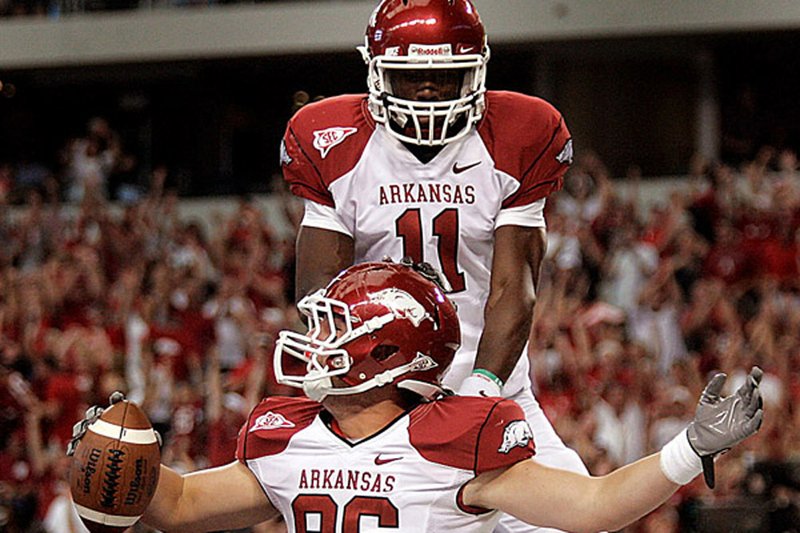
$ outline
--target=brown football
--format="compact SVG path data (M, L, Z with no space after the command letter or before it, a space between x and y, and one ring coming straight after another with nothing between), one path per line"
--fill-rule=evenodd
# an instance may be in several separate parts
M158 482L160 467L160 450L156 435L146 415L137 405L126 400L117 403L105 410L100 419L91 425L77 447L70 466L70 488L75 507L84 524L92 533L119 533L131 527L141 516L153 497Z

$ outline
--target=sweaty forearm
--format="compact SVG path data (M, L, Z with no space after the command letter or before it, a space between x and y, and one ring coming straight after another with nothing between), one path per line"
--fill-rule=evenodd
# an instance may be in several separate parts
M479 344L474 368L480 368L488 370L505 382L512 372L517 363L527 341L532 321L533 309L535 300L532 291L521 285L509 285L499 289L490 297L485 310L485 324Z
M587 495L584 508L588 510L587 516L593 517L594 523L587 529L594 530L616 531L645 515L666 501L680 486L670 481L663 473L659 464L660 455L656 453L617 470L605 476L593 479L593 490Z
M539 271L546 247L546 233L544 228L506 225L496 229L490 291L484 310L484 326L477 353L474 368L487 370L504 382L511 374L521 355L529 334L533 315Z

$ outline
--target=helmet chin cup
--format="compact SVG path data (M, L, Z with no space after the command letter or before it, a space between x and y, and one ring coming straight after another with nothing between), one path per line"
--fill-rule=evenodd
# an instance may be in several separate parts
M302 389L308 398L314 401L321 402L328 396L329 392L333 388L332 379L328 376L322 375L316 379L313 377L313 373L318 371L312 371L307 374L309 380L302 382Z
M440 102L421 102L388 96L384 100L385 115L398 127L388 124L386 128L390 134L402 142L422 146L443 146L459 139L468 134L472 126L480 120L483 106L481 93L480 98L481 102L480 106L474 106L472 100L476 97Z

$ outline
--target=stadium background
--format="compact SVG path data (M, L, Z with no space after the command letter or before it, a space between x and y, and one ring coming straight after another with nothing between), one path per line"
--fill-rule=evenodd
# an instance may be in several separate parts
M273 332L297 321L291 303L293 237L301 207L285 191L278 176L278 145L286 121L303 98L364 91L365 69L357 52L372 0L244 2L0 0L0 305L0 520L7 531L72 531L64 513L61 445L86 404L101 402L118 386L142 401L166 437L165 459L187 470L224 461L242 413L262 393L283 392L259 369L268 365ZM477 0L492 47L488 86L544 96L564 112L574 136L577 160L563 191L549 203L550 246L531 349L539 397L562 437L579 450L595 475L659 447L688 417L707 372L716 367L729 372L757 363L765 368L768 421L759 437L723 459L721 487L712 493L697 482L629 531L794 531L798 530L800 425L800 311L797 231L800 224L798 57L800 6L792 2L706 2Z

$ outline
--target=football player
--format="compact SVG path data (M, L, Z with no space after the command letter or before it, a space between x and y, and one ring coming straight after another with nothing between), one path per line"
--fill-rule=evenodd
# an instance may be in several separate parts
M365 527L412 532L436 531L491 532L504 512L526 522L576 531L617 530L653 509L702 471L702 457L709 460L756 432L761 423L760 370L754 367L747 381L733 396L719 397L726 376L718 373L705 389L692 423L659 452L602 477L590 477L546 466L538 461L538 437L530 428L519 405L507 398L454 396L442 387L441 378L452 362L461 339L455 307L442 290L434 270L407 263L365 263L346 270L323 289L304 298L298 305L308 321L307 333L281 332L275 350L276 376L282 383L302 388L309 398L266 398L253 410L239 434L237 460L226 466L182 475L162 466L158 489L142 520L160 530L197 532L246 527L282 515L290 532L356 533ZM304 362L304 371L292 374L290 360Z
M588 473L577 454L562 443L531 392L528 358L522 356L531 326L538 278L546 244L545 203L548 196L562 187L562 179L573 159L571 135L561 114L545 100L512 92L486 90L485 81L490 52L483 23L470 0L382 0L370 18L362 51L368 70L368 94L331 97L302 107L288 123L281 149L283 174L293 193L305 200L305 213L297 240L297 300L321 287L348 265L390 257L406 257L430 263L445 274L459 308L463 342L444 383L463 394L512 398L521 405L537 437L538 455L543 464ZM530 531L511 519L503 522L502 531Z

